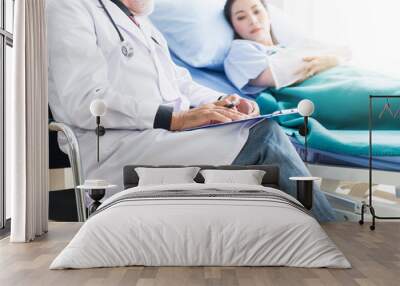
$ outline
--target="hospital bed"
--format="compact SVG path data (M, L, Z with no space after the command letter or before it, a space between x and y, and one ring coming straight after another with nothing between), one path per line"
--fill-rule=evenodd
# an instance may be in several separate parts
M368 182L368 167L369 161L368 156L357 156L326 151L312 148L308 148L307 165L310 171L313 175L327 179L341 181ZM172 54L174 61L179 65L188 69L195 81L210 88L229 94L236 93L248 98L253 98L242 94L232 85L226 77L224 73L212 70L198 68L194 68L179 59L176 55ZM373 177L374 183L397 186L397 191L396 196L400 199L400 183L398 179L398 172L400 172L400 156L374 156L373 161L373 166L374 170ZM360 214L361 208L361 201L356 201L343 196L325 192L330 202L337 210L346 219L355 214ZM291 141L301 157L304 158L305 148L294 138L290 137Z
M369 158L366 156L354 156L314 149L308 149L307 161L307 165L311 173L316 176L331 180L353 182L367 182L369 177ZM400 157L395 156L391 157L387 156L373 158L373 180L374 184L391 185L396 187L396 197L400 199L400 182L398 178L400 170ZM344 195L328 192L324 192L331 204L335 209L339 217L344 220L358 221L361 213L361 208L363 201L367 199L355 200ZM398 215L399 211L395 206L377 202L380 214L386 212L387 216ZM291 138L292 143L302 158L304 158L305 148L295 140Z
M195 81L210 88L214 89L227 94L235 93L247 98L254 99L255 97L247 96L243 94L232 85L226 77L223 72L221 72L205 69L194 68L185 63L176 56L177 55L172 54L175 63L188 69ZM308 163L311 165L324 165L335 166L343 168L347 167L352 168L362 168L360 169L368 168L368 156L355 156L319 150L317 149L308 149ZM390 156L392 157L384 156L374 158L373 166L376 170L391 172L400 172L400 156ZM303 158L304 151L304 147L293 138L291 140L299 153Z

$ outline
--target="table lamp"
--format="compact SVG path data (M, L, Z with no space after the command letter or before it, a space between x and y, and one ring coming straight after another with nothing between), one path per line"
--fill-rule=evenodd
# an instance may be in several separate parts
M304 117L304 124L299 130L299 134L305 137L305 160L303 161L307 162L308 154L308 144L307 140L308 134L308 118L314 113L315 107L312 101L307 99L299 102L298 107L298 111L300 115Z

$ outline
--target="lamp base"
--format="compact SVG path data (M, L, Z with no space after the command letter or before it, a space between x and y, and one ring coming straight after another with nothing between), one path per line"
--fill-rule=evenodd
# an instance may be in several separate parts
M306 209L311 210L313 205L313 181L297 181L297 199L303 204Z
M298 131L301 136L305 136L309 134L309 132L308 128L305 127L303 124L302 126L300 126ZM307 131L306 130L307 128Z
M297 200L301 202L306 209L311 210L313 206L313 182L322 179L318 177L290 177L289 179L293 181L296 181L297 185Z
M105 135L106 131L104 127L103 126L100 126L96 127L95 131L96 135L100 136L100 137Z
M90 189L88 192L89 195L92 200L93 198L93 202L89 205L88 210L88 214L89 216L97 210L97 209L101 204L100 200L105 196L106 189Z

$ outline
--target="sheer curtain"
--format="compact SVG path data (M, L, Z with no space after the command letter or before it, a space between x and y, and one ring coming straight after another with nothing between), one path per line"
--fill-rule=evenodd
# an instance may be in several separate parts
M47 50L45 18L45 0L20 0L15 2L15 39L14 54L15 64L13 76L13 91L10 96L6 98L6 187L11 189L11 233L10 242L27 242L32 240L46 232L48 227L48 132L47 63Z
M400 17L397 16L400 9L400 1L396 0L283 0L282 6L285 12L297 27L301 29L307 35L319 41L348 46L352 51L354 60L357 65L384 73L400 77L400 38L398 35L398 30L400 26Z

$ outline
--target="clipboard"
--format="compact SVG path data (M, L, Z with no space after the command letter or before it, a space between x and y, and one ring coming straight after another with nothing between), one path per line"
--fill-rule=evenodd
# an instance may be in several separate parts
M298 108L293 108L295 109L289 109L279 110L274 112L270 114L267 114L245 119L234 121L223 123L210 124L197 127L193 128L186 129L183 131L189 131L201 129L214 128L223 126L228 125L241 123L249 121L255 121L255 122L280 116L289 115L298 113Z

